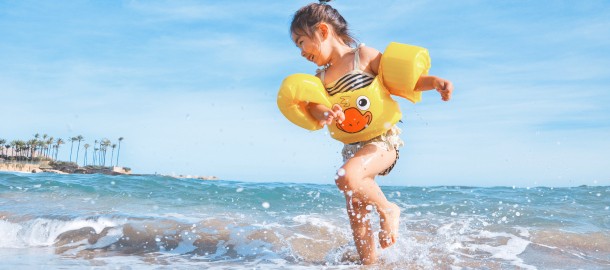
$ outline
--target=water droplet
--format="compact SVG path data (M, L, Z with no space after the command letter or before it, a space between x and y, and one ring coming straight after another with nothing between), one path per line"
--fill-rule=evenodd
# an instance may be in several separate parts
M270 206L271 205L267 202L263 202L262 205L263 208L268 209Z
M243 191L245 189L242 187L240 187L236 189L236 193L237 191L238 193Z
M344 176L345 176L346 171L344 170L346 169L341 168L337 171L337 175L341 177Z
M371 211L373 208L373 206L371 205L367 205L366 208L366 210ZM607 207L606 208L607 210Z
M520 212L516 212L515 214L517 217L521 216L521 213Z
M110 183L111 185L115 185L115 181L111 181Z

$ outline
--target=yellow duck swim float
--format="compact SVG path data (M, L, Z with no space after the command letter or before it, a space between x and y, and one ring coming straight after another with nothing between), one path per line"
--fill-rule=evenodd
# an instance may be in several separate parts
M280 88L277 101L278 107L285 117L293 123L308 130L317 130L323 128L307 111L307 104L311 102L324 105L330 108L335 104L339 104L342 108L346 118L341 124L329 125L328 128L332 137L346 144L369 140L384 133L400 120L402 116L399 105L390 95L402 96L414 103L421 101L421 92L415 90L415 86L420 76L427 74L431 64L428 52L425 48L393 42L387 46L382 56L378 74L370 85L356 90L329 95L318 77L307 74L293 74L284 79Z

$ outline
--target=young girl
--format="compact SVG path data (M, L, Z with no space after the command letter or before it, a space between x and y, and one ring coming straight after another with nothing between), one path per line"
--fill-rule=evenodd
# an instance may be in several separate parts
M345 144L342 153L345 164L337 172L336 184L345 196L349 218L357 251L363 264L372 264L377 260L375 236L371 230L370 222L366 217L374 207L378 213L380 218L379 242L382 248L386 248L396 243L398 237L400 209L397 205L388 201L374 179L378 175L385 175L389 173L398 159L398 148L404 144L399 137L400 129L392 125L385 133L367 141ZM366 47L362 44L358 46L349 31L347 23L338 11L323 1L302 7L296 12L291 23L291 37L304 58L323 68L318 70L316 76L321 80L329 95L368 86L378 73L382 54L374 48ZM345 113L338 103L329 107L322 104L308 103L307 110L321 125L341 124L345 119ZM419 91L436 89L444 101L449 101L453 87L450 81L438 77L421 75L414 90ZM343 83L350 80L350 84Z

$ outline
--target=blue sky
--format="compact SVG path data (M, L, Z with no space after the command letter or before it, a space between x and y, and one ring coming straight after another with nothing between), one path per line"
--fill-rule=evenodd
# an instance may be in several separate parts
M310 1L0 1L0 90L2 117L0 139L29 139L38 132L65 139L81 134L89 144L95 139L124 137L120 161L138 173L214 175L227 180L332 183L335 171L341 164L341 143L332 140L325 131L309 132L290 124L276 108L276 94L283 77L293 73L313 73L316 67L300 57L299 51L290 40L288 30L293 12ZM435 92L425 92L424 101L415 105L400 99L404 116L403 135L406 145L392 174L378 179L381 185L571 186L580 185L610 185L610 9L608 1L339 1L331 3L345 16L358 40L382 51L391 40L429 48L432 59L431 73L452 80L456 88L452 101L445 104ZM60 149L60 158L68 159L69 143Z

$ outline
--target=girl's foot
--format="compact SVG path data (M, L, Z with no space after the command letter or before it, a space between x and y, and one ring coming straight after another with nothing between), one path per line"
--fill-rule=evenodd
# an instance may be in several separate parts
M379 209L380 219L380 225L381 229L379 233L379 239L381 247L384 249L391 246L396 243L398 235L400 215L400 208L396 204L390 203L388 208L383 209Z

